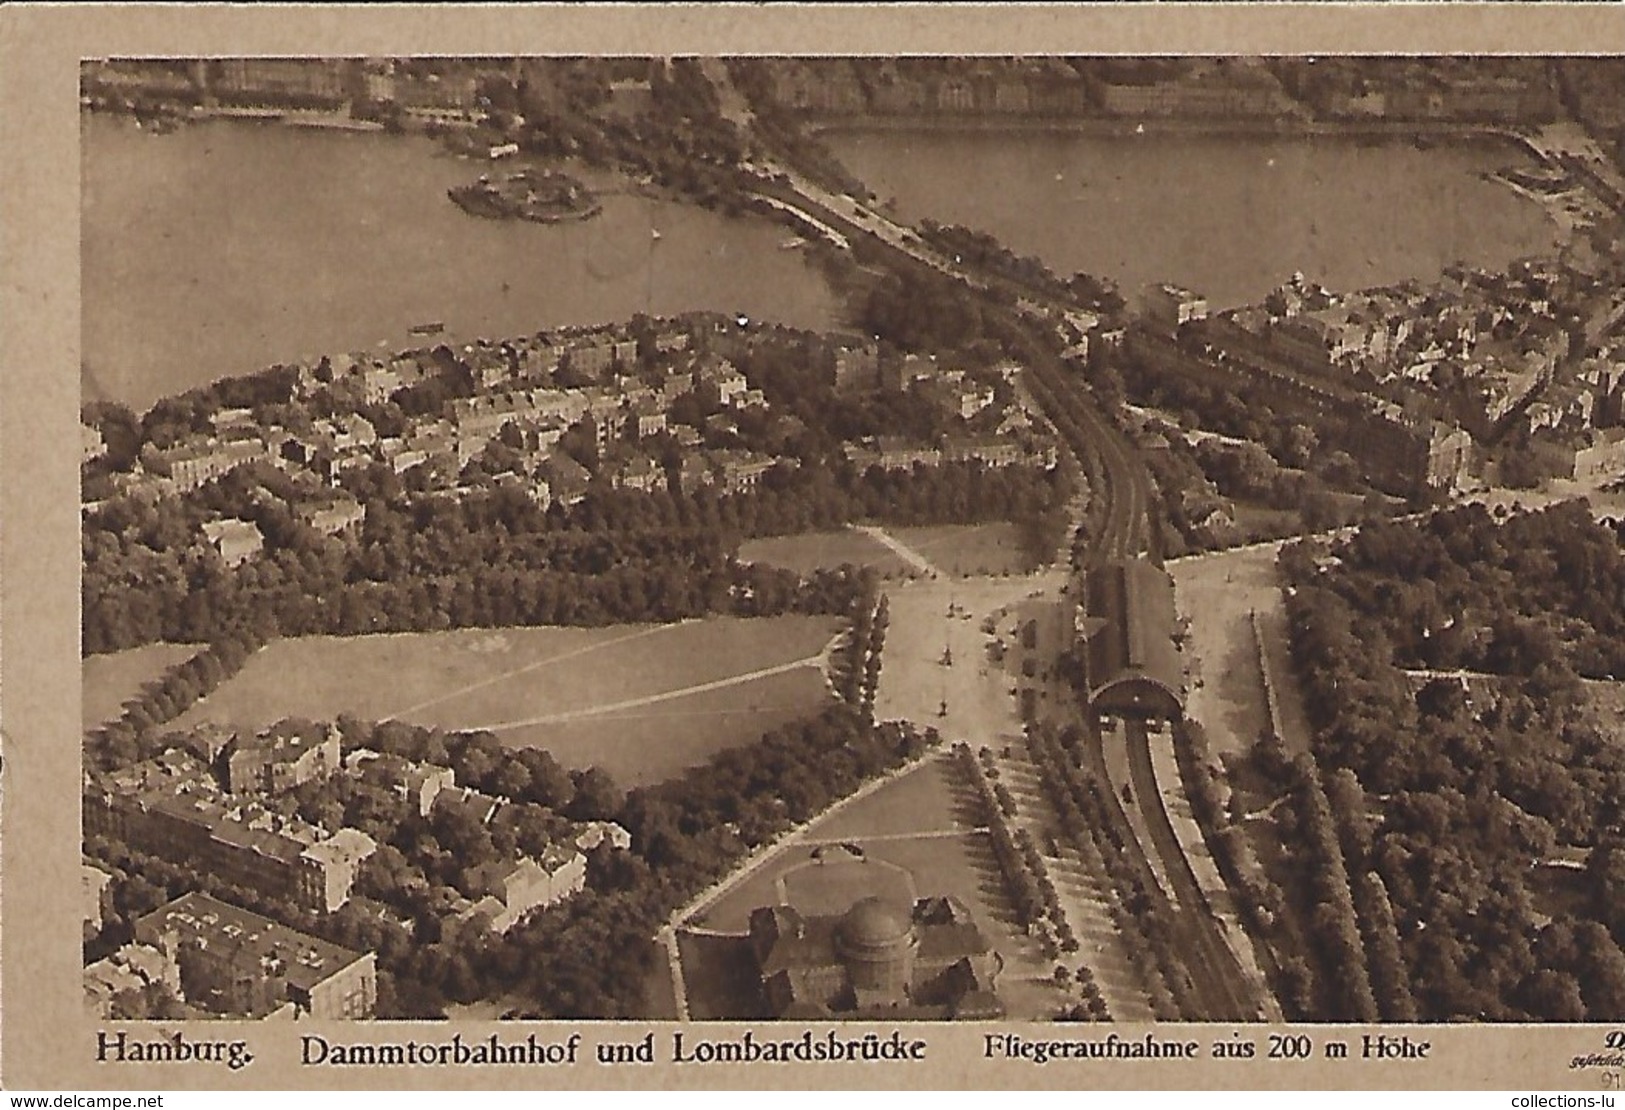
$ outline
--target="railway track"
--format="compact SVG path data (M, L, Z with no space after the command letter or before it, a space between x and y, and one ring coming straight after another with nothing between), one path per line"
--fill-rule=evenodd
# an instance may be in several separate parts
M1099 409L1036 328L1045 327L991 297L987 307L1030 368L1029 385L1032 395L1089 478L1092 496L1103 504L1097 530L1080 560L1084 568L1109 560L1145 558L1162 565L1159 530L1151 518L1151 478L1121 433ZM1151 895L1170 916L1189 982L1185 986L1202 1012L1188 1017L1217 1021L1259 1020L1262 1010L1246 989L1246 979L1180 847L1158 791L1143 723L1127 726L1132 787L1152 837L1152 846L1176 890L1177 908L1158 890ZM978 292L1008 291L998 275L976 275L950 266L942 259L882 235L809 196L787 188L782 199L803 208L849 237L883 245L905 266L954 277ZM1101 782L1108 782L1098 723L1091 720L1084 758ZM1140 872L1151 875L1150 863L1132 835L1124 837L1126 848ZM1126 832L1131 828L1122 802L1107 790L1111 820Z
M1129 721L1125 726L1130 774L1135 799L1144 817L1156 851L1164 863L1164 872L1176 894L1175 928L1187 957L1185 963L1205 1011L1203 1016L1210 1020L1250 1021L1262 1019L1262 1010L1246 989L1246 976L1226 940L1218 933L1217 916L1203 893L1178 840L1161 799L1151 759L1147 726L1142 722Z

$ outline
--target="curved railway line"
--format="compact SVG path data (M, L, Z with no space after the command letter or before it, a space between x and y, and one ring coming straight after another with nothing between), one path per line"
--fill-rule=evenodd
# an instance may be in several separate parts
M1124 436L1102 413L1057 352L1047 344L1049 319L1033 320L991 295L983 310L1000 325L1031 371L1028 388L1090 481L1090 531L1084 549L1074 554L1076 570L1111 560L1145 558L1160 566L1163 558L1158 526L1152 518L1151 479ZM1202 1011L1184 1018L1219 1021L1261 1020L1262 1011L1178 843L1155 780L1144 723L1130 723L1126 731L1134 798L1151 832L1152 846L1173 886L1177 905L1151 883L1148 887L1170 917L1188 977L1186 994ZM1031 292L998 275L974 274L935 255L901 230L887 234L879 217L862 211L845 197L850 215L813 195L813 187L782 178L774 184L763 183L761 191L804 210L849 239L885 247L903 267L950 276L978 293L1018 294L1016 299L1043 313L1030 299ZM1110 812L1138 869L1150 875L1151 865L1133 836L1123 800L1111 796ZM1090 712L1089 739L1082 756L1102 782L1107 782L1102 733Z

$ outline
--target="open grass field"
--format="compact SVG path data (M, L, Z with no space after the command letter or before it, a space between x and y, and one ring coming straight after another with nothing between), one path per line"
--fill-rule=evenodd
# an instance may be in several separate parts
M864 838L880 836L888 838L878 843L891 845L893 838L969 831L973 826L956 821L962 789L946 756L942 755L889 782L851 806L844 806L808 827L803 837L780 849L691 923L723 932L743 932L753 909L778 902L777 881L783 873L812 859L817 847L852 842L861 844ZM890 861L889 851L877 851L878 857Z
M119 652L85 657L82 662L82 723L87 732L120 716L125 702L140 693L145 683L158 679L168 669L189 659L200 649L199 645L156 643Z
M993 522L979 525L888 528L889 532L900 542L921 555L945 573L959 577L987 575L1023 574L1035 568L1021 550L1014 526L1007 522Z
M711 907L696 925L721 931L744 931L752 909L777 903L780 877L793 905L799 892L811 901L808 912L826 912L846 894L845 906L867 893L887 893L906 898L906 883L892 868L907 869L919 895L957 894L988 928L996 929L1011 917L984 833L970 821L969 788L963 783L945 754L896 779L854 805L843 808L809 828L802 839L787 847ZM865 858L891 867L848 862L837 848L848 843L861 849ZM802 867L814 860L817 851L831 862Z
M967 798L955 787L953 766L945 759L935 759L870 795L834 813L812 830L817 839L837 841L868 836L911 834L969 827L974 824Z
M911 872L876 855L852 855L841 849L827 847L821 857L781 873L778 881L785 902L809 916L832 916L844 914L855 902L867 897L879 897L896 906L910 906L918 895Z
M609 770L620 785L628 787L663 782L716 752L751 743L770 730L813 713L831 698L821 674L814 667L803 667L740 684L670 699L654 704L551 723L522 726L497 732L506 745L546 747L565 766L582 767L595 764Z
M652 1020L663 1021L675 1021L680 1017L672 976L668 950L659 940L651 938L648 942L651 949L650 969L644 984L644 1016Z
M782 567L804 575L820 569L831 569L847 564L873 567L887 577L905 575L911 570L902 559L883 544L865 533L848 529L750 540L741 545L739 557L742 561Z
M455 730L489 729L509 743L545 745L568 766L601 765L625 785L657 781L734 744L751 742L767 727L815 711L829 697L820 668L822 653L841 625L835 618L787 616L749 620L730 618L598 629L524 628L277 641L256 655L238 676L180 718L177 728L211 721L233 727L260 727L290 715L327 720L346 712L368 719L394 719Z

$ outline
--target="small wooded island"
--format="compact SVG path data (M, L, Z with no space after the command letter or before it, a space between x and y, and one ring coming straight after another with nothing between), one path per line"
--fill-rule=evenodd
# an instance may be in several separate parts
M506 174L496 179L484 174L475 183L450 189L447 195L465 211L473 215L497 219L523 219L536 222L551 223L592 218L601 211L601 206L591 192L579 181L559 171L527 169Z

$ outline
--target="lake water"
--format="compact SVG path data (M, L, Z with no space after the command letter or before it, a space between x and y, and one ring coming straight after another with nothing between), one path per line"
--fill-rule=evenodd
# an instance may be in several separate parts
M327 352L409 344L412 324L443 320L454 337L515 335L551 326L711 308L818 329L834 325L839 307L819 273L796 252L779 249L790 232L758 218L741 219L622 193L607 195L598 219L555 226L482 220L459 211L445 192L490 167L447 155L428 139L218 122L153 136L114 116L84 117L83 334L86 398L109 397L143 408L162 396L220 377ZM1483 144L1419 150L1407 143L1303 138L965 132L842 132L824 136L848 165L911 221L925 217L987 229L1019 252L1037 254L1063 275L1079 270L1114 278L1130 297L1147 282L1171 280L1203 292L1217 308L1254 301L1296 271L1341 290L1433 275L1456 260L1489 266L1552 249L1558 230L1539 207L1480 175L1520 159L1512 147Z
M447 188L471 181L490 165L449 156L429 139L222 121L198 124L162 136L143 133L124 117L83 116L83 353L86 399L111 398L143 409L159 398L218 378L322 353L410 345L413 324L442 320L455 338L517 335L556 325L621 320L639 312L734 311L809 328L832 327L839 307L819 272L799 252L779 249L791 232L761 218L732 219L704 210L623 193L603 197L604 213L587 222L553 225L485 220L465 214L446 197ZM580 174L592 184L626 184L607 177Z
M1126 135L975 132L873 132L828 132L823 137L841 159L882 198L895 198L901 218L962 224L990 231L1018 253L1036 255L1063 276L1080 271L1114 279L1132 302L1145 284L1170 280L1202 293L1219 309L1255 301L1298 271L1333 289L1350 290L1414 277L1428 281L1454 262L1492 266L1553 249L1559 231L1541 208L1480 174L1526 161L1520 151L1502 144L1442 145L1425 151L1402 141L1360 141L1339 137L1213 137L1173 133Z

